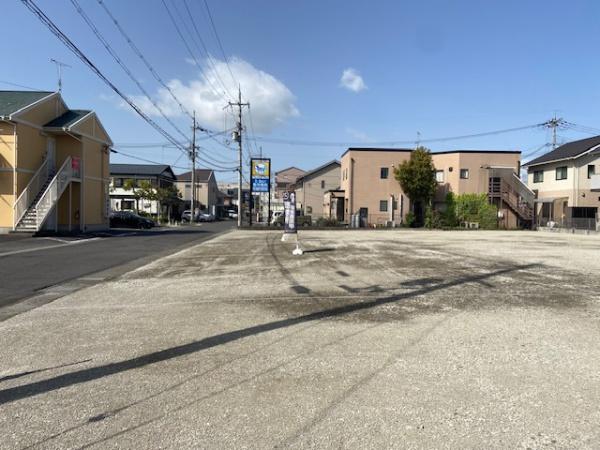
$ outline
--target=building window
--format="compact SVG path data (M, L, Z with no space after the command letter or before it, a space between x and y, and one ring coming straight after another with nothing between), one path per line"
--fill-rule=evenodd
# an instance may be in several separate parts
M567 178L567 166L556 167L556 180L566 180Z
M379 211L382 212L387 212L388 210L388 201L386 200L380 200L379 205Z
M123 185L123 179L121 178L114 178L113 185L114 183L114 187L122 187Z
M191 183L188 184L187 182L185 185L185 188L191 188Z
M435 172L435 176L436 182L441 183L445 182L444 181L444 171L442 170L436 170Z
M595 165L588 165L587 168L587 177L588 179L592 178L593 175L595 175Z
M460 178L463 179L468 179L469 177L469 169L460 169Z
M307 206L306 209L307 214L312 214L312 208L311 206Z
M382 179L386 179L388 178L389 170L387 167L384 167L380 168L380 178Z
M321 180L321 189L325 189L325 180Z
M123 200L121 203L121 210L133 210L134 208L134 201L130 200Z
M533 172L533 182L536 183L540 183L544 181L544 171L542 170L537 170Z

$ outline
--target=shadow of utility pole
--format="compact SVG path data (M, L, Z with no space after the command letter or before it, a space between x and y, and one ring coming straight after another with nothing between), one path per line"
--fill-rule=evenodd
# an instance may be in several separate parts
M331 318L407 299L443 289L474 282L479 282L492 277L520 270L529 269L540 265L534 264L512 266L484 274L470 275L442 283L428 285L412 291L380 298L370 301L359 302L319 311L293 318L288 318L216 335L178 346L154 352L126 360L64 374L48 379L6 389L0 390L0 404L5 404L59 389L103 378L115 374L184 356L248 337L313 321Z

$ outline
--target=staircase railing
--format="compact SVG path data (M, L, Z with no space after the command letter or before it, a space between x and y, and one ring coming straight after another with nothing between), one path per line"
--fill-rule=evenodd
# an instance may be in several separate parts
M66 158L66 159L36 204L36 229L39 230L42 226L58 200L72 179L73 175L72 157L70 156Z
M50 167L49 159L45 159L42 164L34 174L25 188L16 200L14 207L14 225L17 225L26 213L28 209L32 204L49 177L53 168L54 167Z

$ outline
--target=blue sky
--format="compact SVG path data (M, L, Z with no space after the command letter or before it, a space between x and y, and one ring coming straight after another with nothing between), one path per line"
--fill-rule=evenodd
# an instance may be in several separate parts
M228 60L251 105L256 135L297 140L367 143L371 142L415 140L419 130L423 139L468 134L541 123L556 113L573 123L600 129L599 90L600 61L596 56L600 43L597 21L600 16L600 1L385 1L208 1ZM71 108L94 108L116 143L160 143L166 140L122 104L112 91L59 42L19 0L4 3L5 17L0 33L5 44L0 80L53 91L56 86L56 71L48 58L55 58L73 66L64 73L64 97ZM187 107L198 109L202 124L216 130L232 126L232 115L222 111L227 96L210 95L210 89L177 35L160 0L137 1L105 0L106 4L165 81L179 80L177 92ZM119 87L152 114L156 111L107 53L68 0L37 0L37 4ZM178 110L127 45L96 0L79 0L82 7L151 95L181 129L189 130L190 122ZM516 149L529 153L549 141L549 131L542 129L530 130L428 145L433 151L452 149ZM308 169L340 156L345 147L289 145L262 142L263 154L272 157L275 170L292 165ZM197 26L213 58L214 68L192 47L209 80L217 73L231 92L234 87L205 14L203 0L188 0ZM122 151L145 158L185 167L188 161L174 148L129 148ZM236 153L206 140L200 143L219 161L233 161ZM365 88L352 91L341 84L342 73L349 69L360 75ZM560 140L570 140L590 136L573 130L561 130ZM185 13L183 0L166 0L169 6ZM177 134L160 116L152 116L172 134ZM219 180L236 179L233 173L219 173ZM114 154L113 162L135 162ZM360 89L360 80L349 78ZM0 89L12 89L10 85L0 84Z

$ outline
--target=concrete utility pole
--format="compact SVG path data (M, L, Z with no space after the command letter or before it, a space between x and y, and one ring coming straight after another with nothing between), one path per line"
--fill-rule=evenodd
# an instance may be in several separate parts
M565 125L567 123L561 118L557 118L555 112L554 118L548 121L543 125L548 128L552 128L553 137L552 142L552 150L556 149L557 143L557 129Z
M242 162L242 134L243 130L242 121L242 107L249 107L250 103L242 103L241 98L241 90L239 87L238 94L238 100L236 103L228 102L231 107L238 106L238 116L237 129L234 133L234 138L238 143L239 160L238 175L238 227L241 227L242 223L242 171L243 167Z
M195 175L196 166L195 168L196 152L196 126L195 111L193 112L192 141L192 145L190 153L191 163L192 161L191 180L191 207L190 224L194 222L195 216L195 202L196 194Z

